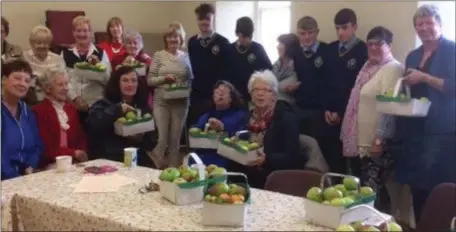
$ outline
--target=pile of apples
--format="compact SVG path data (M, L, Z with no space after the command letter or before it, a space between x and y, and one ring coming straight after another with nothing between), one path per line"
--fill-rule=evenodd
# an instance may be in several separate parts
M394 222L383 223L379 226L374 226L365 224L359 221L356 221L349 224L343 224L336 228L336 231L361 232L399 232L403 231L401 226Z
M246 140L235 140L235 137L230 137L232 138L224 138L223 140L224 144L225 144L243 152L248 152L260 148L259 144L255 142L250 142Z
M206 132L196 127L192 127L194 128L189 129L189 134L192 136L210 137L216 137L217 135L217 131L211 129Z
M246 197L247 192L245 188L239 185L234 184L220 183L215 183L209 187L206 193L204 200L207 202L218 204L244 204Z
M198 168L194 167L188 167L183 165L178 168L171 167L164 170L160 173L159 178L162 181L171 182L176 184L180 184L198 181L200 181L198 170ZM222 175L226 173L226 169L215 165L209 165L205 167L205 178L209 178L209 176L215 176Z
M358 187L359 181L357 178L349 177L345 177L343 180L343 184L339 184L322 189L318 187L313 187L308 190L306 197L309 200L338 207L343 206L347 206L353 204L357 200L362 198L371 196L375 194L372 188L365 186L361 187L358 192Z
M124 117L121 117L116 120L116 122L121 123L127 125L129 125L141 122L147 121L151 119L152 119L152 115L149 113L144 114L142 117L138 115L133 111L130 111L126 113Z

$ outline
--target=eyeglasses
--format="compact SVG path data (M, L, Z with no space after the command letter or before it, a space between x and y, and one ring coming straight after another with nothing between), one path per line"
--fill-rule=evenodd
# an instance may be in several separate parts
M252 91L254 93L261 93L259 92L266 93L271 93L273 92L272 89L268 88L253 88Z

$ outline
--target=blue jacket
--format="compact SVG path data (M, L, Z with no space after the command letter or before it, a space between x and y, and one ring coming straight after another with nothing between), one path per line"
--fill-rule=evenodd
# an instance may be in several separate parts
M398 117L396 121L396 134L392 142L391 152L396 156L396 178L400 183L409 184L414 187L426 189L431 189L437 185L444 182L456 182L456 151L455 147L456 139L455 106L456 108L455 93L455 42L446 39L442 37L440 40L439 45L433 57L429 58L428 63L422 71L436 77L444 80L444 87L443 91L439 91L424 84L418 84L411 87L411 93L413 98L427 97L432 103L429 111L427 117L423 118ZM406 67L416 69L419 65L423 52L423 48L419 47L408 55L406 59Z
M43 146L39 136L35 119L35 116L29 107L22 101L20 101L17 108L19 116L18 120L13 116L2 102L1 115L1 176L1 180L11 179L22 175L27 167L37 168L39 160L43 150Z

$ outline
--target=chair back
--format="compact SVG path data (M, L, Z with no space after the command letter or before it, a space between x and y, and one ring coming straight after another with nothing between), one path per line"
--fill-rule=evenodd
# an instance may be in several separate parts
M420 232L433 231L450 231L450 227L452 219L456 216L456 184L452 183L442 183L433 189L427 199L422 212L420 220L417 224L416 231Z
M267 190L281 193L301 197L305 197L309 189L316 186L320 186L321 178L323 174L322 173L310 170L281 170L272 172L267 178L265 185L265 190Z

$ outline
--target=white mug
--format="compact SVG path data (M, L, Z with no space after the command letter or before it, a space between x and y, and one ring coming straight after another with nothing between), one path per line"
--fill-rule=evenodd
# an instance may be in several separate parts
M57 172L67 172L71 170L72 164L72 157L70 156L57 156L56 159L56 168Z

